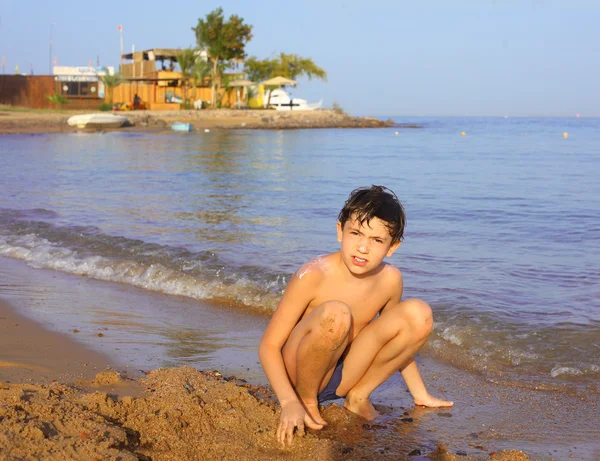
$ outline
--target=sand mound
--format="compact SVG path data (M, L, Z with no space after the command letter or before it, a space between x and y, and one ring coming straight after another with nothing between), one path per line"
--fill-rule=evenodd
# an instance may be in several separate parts
M141 382L146 391L139 397L119 397L110 393L84 390L56 383L47 386L0 383L0 459L89 460L192 460L223 459L227 460L384 459L391 456L364 444L353 444L313 434L295 440L291 448L282 449L275 440L274 432L278 419L278 407L269 399L257 399L253 394L261 391L250 385L238 384L215 373L204 373L188 367L152 371ZM95 386L121 382L117 374L103 373L96 377ZM330 421L348 419L343 410L336 407L328 407L327 412ZM447 452L447 457L438 459L457 459Z

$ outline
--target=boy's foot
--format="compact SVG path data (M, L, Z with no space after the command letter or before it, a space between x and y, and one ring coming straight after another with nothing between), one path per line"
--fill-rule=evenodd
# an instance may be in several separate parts
M322 417L320 413L318 408L319 404L317 403L304 403L305 407L309 417L316 423L322 425L326 425L328 424Z
M344 408L360 416L368 421L372 421L378 417L379 413L375 409L373 405L368 398L352 398L349 393L346 397L344 404Z
M428 394L427 396L421 399L415 399L414 402L417 405L434 408L439 407L449 407L453 405L453 401L446 401L432 396Z

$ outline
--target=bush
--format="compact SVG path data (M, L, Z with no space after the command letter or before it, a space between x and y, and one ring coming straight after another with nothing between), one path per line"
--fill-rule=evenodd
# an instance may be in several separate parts
M109 103L103 102L105 103L101 103L98 109L101 111L111 111L113 107L110 103Z
M336 113L340 115L344 115L345 113L345 112L341 106L336 102L333 102L332 106L332 110Z
M67 101L66 97L60 94L54 93L55 94L48 95L47 98L50 102L56 105L61 105L67 103Z

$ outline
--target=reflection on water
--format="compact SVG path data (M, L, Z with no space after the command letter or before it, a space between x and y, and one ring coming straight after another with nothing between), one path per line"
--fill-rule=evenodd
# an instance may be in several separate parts
M397 192L409 214L405 242L390 260L404 271L405 297L423 297L435 309L436 325L428 353L485 373L495 370L513 379L537 379L563 383L594 382L600 375L600 287L597 266L600 255L600 184L597 180L600 122L595 119L451 119L421 120L425 130L404 130L396 137L393 130L224 131L177 136L170 134L51 135L42 137L4 137L0 150L0 165L3 175L0 198L0 253L32 265L199 299L218 299L225 305L246 306L267 312L273 311L290 275L308 259L337 249L334 220L350 189L363 185L384 184ZM558 135L569 128L568 142Z

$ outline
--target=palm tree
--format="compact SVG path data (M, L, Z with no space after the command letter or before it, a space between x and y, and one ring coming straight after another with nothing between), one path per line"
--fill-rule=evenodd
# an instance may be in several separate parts
M279 59L277 59L275 69L272 76L279 75L295 80L300 76L305 76L310 80L317 78L327 82L327 75L325 71L314 63L312 59L292 54L288 54L280 53Z
M113 100L113 92L116 87L123 81L122 76L118 73L113 74L107 74L103 76L98 76L106 88L107 89L107 93L109 97L109 102L112 106Z
M201 58L198 58L192 68L192 73L193 95L192 97L195 101L196 97L196 90L197 86L203 86L204 83L207 76L211 74L212 67L208 61Z
M192 74L192 70L196 61L196 50L191 48L187 48L178 53L175 58L179 65L181 70L182 81L183 87L184 97L183 99L185 104L187 104L187 90L189 79Z

